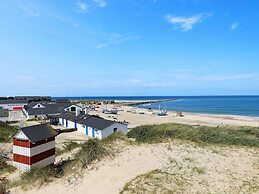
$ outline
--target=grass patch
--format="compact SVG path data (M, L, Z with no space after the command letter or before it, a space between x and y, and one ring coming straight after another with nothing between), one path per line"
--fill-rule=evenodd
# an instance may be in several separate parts
M0 167L0 175L7 173L9 173L9 174L14 172L16 169L16 168L10 165L5 166L7 167L1 169Z
M57 149L56 147L56 155L60 155L64 153L69 152L75 149L76 148L80 147L81 145L79 143L72 141L67 141L69 142L65 142L63 148L64 149Z
M120 193L120 194L124 194L145 193L183 193L185 189L186 185L189 185L183 177L177 176L173 173L164 170L158 169L157 169L148 173L140 175L128 182L123 188Z
M16 168L10 165L8 165L6 161L2 158L0 158L0 175L7 173L11 173L15 171L16 169Z
M43 168L35 168L30 171L25 173L21 175L21 179L13 184L13 186L21 186L22 189L27 189L34 186L34 185L38 185L40 187L44 184L53 181L56 176L55 172L56 172L54 167L55 166L51 165Z
M9 193L7 191L9 187L10 183L8 180L0 180L0 193L4 193L2 194Z
M95 161L99 161L100 160L106 156L108 156L111 154L108 149L104 146L102 141L95 139L91 139L89 140L83 144L82 145L82 149L77 153L75 157L76 159L75 161L81 166L84 168L91 164Z
M121 132L116 132L114 133L113 133L106 138L102 140L102 142L107 143L113 143L119 140L127 142L129 142L129 140L126 135Z
M28 189L34 186L40 187L47 183L51 182L56 179L62 177L71 175L75 173L82 173L82 170L86 168L94 162L100 160L106 156L110 156L111 154L110 150L105 147L103 142L99 140L95 139L91 139L84 143L80 144L68 143L66 150L72 149L76 146L81 148L79 152L75 156L74 160L63 161L62 163L56 165L52 165L42 168L35 168L28 172L24 173L19 181L12 183L11 187L12 186L19 186L23 189Z
M8 142L12 141L10 139L10 137L13 135L18 131L18 127L12 126L9 125L1 121L0 122L0 142Z
M203 126L197 127L193 127L188 125L180 124L162 124L160 125L147 125L141 126L134 128L129 132L128 132L127 136L131 138L135 138L137 142L148 143L157 143L164 142L168 140L177 139L186 140L198 143L218 144L227 145L236 145L254 147L259 147L259 128L245 127L236 128L210 127Z

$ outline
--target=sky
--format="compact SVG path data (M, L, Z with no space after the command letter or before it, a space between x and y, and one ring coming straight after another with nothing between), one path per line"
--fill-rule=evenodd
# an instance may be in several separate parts
M27 95L76 96L136 96L221 95L259 95L259 0L123 0L0 0L0 96Z

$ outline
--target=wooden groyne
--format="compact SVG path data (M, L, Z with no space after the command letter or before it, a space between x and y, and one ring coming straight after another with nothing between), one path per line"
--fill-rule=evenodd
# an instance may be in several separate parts
M166 102L170 101L177 100L176 98L172 98L170 99L153 100L145 100L137 101L139 100L133 101L116 101L115 99L115 104L123 105L128 106L134 106L146 104L158 103L162 102Z

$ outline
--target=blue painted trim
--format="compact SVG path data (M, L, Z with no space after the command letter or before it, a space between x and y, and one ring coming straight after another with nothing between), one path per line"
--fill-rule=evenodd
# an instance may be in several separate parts
M95 136L95 132L93 127L92 129L92 136L94 139Z
M88 127L86 125L86 135L88 135Z

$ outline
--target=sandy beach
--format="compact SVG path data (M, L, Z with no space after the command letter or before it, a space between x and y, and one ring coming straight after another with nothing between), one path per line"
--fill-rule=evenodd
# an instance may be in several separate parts
M159 111L154 109L152 113L146 109L134 108L130 106L124 106L118 107L118 115L111 115L103 114L102 111L105 107L106 108L110 109L115 107L113 105L101 106L95 111L91 111L90 114L97 114L105 118L113 120L117 120L122 122L127 121L129 128L131 128L142 125L151 124L174 123L186 124L191 125L195 125L218 126L246 126L259 127L259 117L233 116L235 115L218 115L208 114L188 113L184 112L182 117L177 117L177 112L169 111L167 116L158 116L157 114L153 114ZM144 112L144 114L139 114L139 112ZM135 114L131 112L134 110Z

